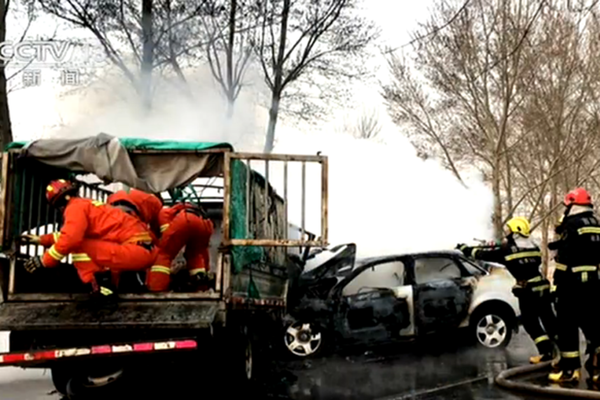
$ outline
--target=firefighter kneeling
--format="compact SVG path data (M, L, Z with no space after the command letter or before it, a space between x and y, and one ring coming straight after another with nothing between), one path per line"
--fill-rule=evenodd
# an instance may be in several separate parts
M158 219L160 224L161 236L159 243L159 252L155 263L149 271L147 279L147 286L150 291L164 291L169 289L171 271L170 267L172 262L179 252L185 246L185 257L189 274L189 283L192 291L206 290L212 283L213 279L209 272L209 249L210 239L214 231L212 220L208 219L200 207L189 203L180 203L170 207L164 208L160 211Z
M518 284L513 288L513 292L518 299L524 328L536 345L539 352L538 356L531 357L530 362L535 363L552 360L557 331L556 317L552 308L552 300L550 294L550 282L541 274L540 267L542 261L540 249L530 238L530 225L527 219L520 217L515 217L508 221L505 227L506 238L501 245L476 248L463 245L458 246L467 257L503 264L516 280Z
M46 196L50 204L62 211L64 222L60 233L46 235L42 237L26 236L29 241L49 247L42 257L33 257L26 262L25 267L28 272L33 273L44 267L49 268L56 267L68 254L72 255L74 265L83 283L91 285L93 296L103 299L114 298L115 294L111 282L111 271L139 271L147 269L154 262L157 252L153 247L150 234L144 223L116 208L78 196L78 188L74 183L64 180L52 181L47 187Z

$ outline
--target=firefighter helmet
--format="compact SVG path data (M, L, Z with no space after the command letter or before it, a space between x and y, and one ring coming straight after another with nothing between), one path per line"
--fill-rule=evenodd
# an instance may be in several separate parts
M46 197L49 203L54 206L62 199L67 195L71 194L72 195L76 193L78 189L76 185L72 182L64 179L61 179L50 182L46 189Z
M592 203L591 197L588 191L581 187L573 190L566 194L564 201L564 206L577 205L591 205Z
M526 218L522 217L514 217L509 220L506 224L507 227L510 232L513 233L519 234L525 237L530 237L530 223Z

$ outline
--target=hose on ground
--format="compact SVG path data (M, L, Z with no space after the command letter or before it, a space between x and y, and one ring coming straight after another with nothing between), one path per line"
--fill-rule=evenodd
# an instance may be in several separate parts
M534 365L529 365L521 366L505 370L498 375L495 380L496 384L507 389L545 395L587 399L600 399L600 392L588 390L548 387L544 387L528 382L516 381L510 380L510 378L539 371L550 367L551 362L547 362Z

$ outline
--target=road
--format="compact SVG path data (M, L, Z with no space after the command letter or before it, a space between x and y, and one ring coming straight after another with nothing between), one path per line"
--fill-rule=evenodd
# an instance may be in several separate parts
M440 399L483 400L487 399L508 400L533 399L531 395L520 395L500 390L493 382L494 377L505 368L525 363L534 350L530 340L521 333L514 337L509 348L503 351L482 351L447 340L438 338L398 348L381 349L374 353L335 356L311 362L288 362L276 364L275 373L269 374L268 393L255 393L256 398L285 398L300 399L309 398L332 399L382 399L395 400L414 399L425 400ZM47 372L35 370L3 369L0 373L0 400L53 400L60 399L59 395L51 393L53 389ZM157 379L146 377L136 384L131 383L131 387L144 387L154 393L161 386L166 386L170 393L179 393L172 397L181 400L198 397L184 394L200 390L205 391L206 386L214 383L199 384L197 380L186 379L181 383L174 375L166 379L157 370ZM151 386L147 382L158 382Z

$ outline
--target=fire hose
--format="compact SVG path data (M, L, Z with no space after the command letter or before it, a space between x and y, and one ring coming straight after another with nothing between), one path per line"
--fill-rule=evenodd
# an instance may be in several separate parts
M572 388L545 387L532 383L520 381L510 380L514 377L540 371L551 366L551 361L534 365L529 365L521 366L505 370L498 375L495 380L496 384L506 389L532 393L543 395L577 398L588 399L600 399L600 392L596 391Z

